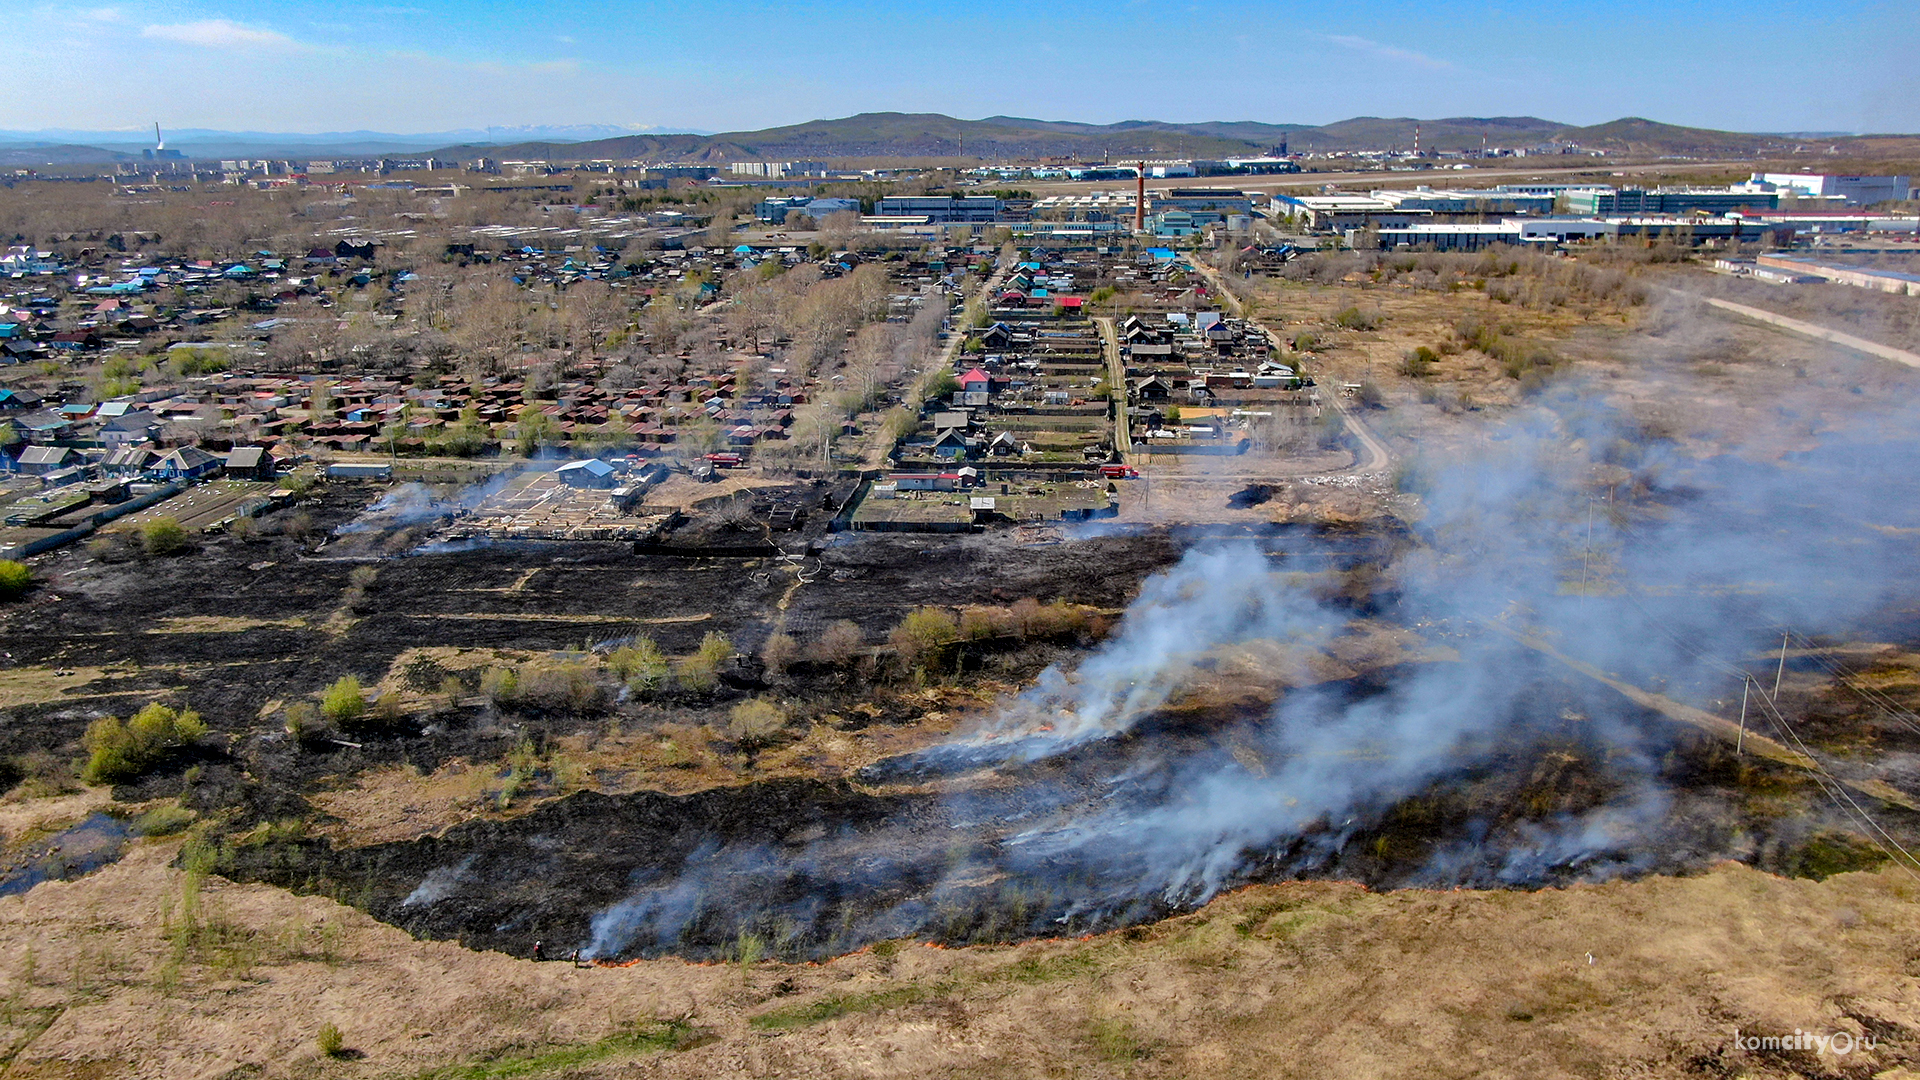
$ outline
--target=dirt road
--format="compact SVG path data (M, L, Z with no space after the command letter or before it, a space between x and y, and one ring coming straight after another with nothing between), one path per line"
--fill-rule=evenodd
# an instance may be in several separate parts
M1843 332L1766 310L1679 289L1667 289L1672 294L1686 299L1703 302L1714 308L1781 328L1817 340L1824 341L1920 370L1920 354L1884 345Z
M1356 462L1341 472L1358 473L1382 472L1391 465L1392 456L1385 444L1376 437L1347 405L1338 389L1323 388L1322 399L1340 414L1347 430L1353 434L1360 447ZM1232 290L1225 275L1195 259L1193 265L1204 276L1235 315L1244 316L1244 309L1239 298ZM1276 332L1256 319L1251 323L1276 341L1284 340L1284 335Z

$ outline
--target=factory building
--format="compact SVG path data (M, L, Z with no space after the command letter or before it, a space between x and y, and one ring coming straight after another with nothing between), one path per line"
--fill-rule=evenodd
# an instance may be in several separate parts
M1567 209L1574 214L1588 216L1709 213L1722 214L1739 211L1776 209L1778 205L1778 194L1771 192L1748 191L1726 188L1659 188L1651 191L1629 188L1615 190L1594 188L1565 192Z
M877 200L875 215L887 217L917 216L926 218L928 222L937 224L958 223L993 223L1005 211L1002 199L979 196L956 197L948 196L889 196Z
M1842 175L1834 174L1756 173L1741 188L1755 191L1776 193L1803 199L1817 199L1834 201L1850 206L1864 206L1884 202L1905 200L1915 196L1909 176Z
M1438 190L1424 186L1409 190L1375 190L1370 197L1392 204L1397 209L1409 211L1424 211L1435 214L1488 214L1507 215L1552 213L1557 197L1552 193L1534 194L1496 190Z

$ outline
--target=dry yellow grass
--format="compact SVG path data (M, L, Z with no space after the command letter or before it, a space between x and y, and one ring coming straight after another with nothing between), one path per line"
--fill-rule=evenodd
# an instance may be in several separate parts
M162 918L183 887L170 844L148 844L97 875L0 901L0 967L11 1005L0 1018L0 1053L12 1053L9 1078L410 1077L450 1064L496 1058L497 1075L700 1077L1472 1077L1872 1075L1920 1056L1920 996L1910 966L1920 888L1897 870L1791 882L1729 864L1702 875L1536 892L1404 891L1373 895L1351 884L1303 883L1242 889L1189 916L1099 938L983 948L868 950L821 965L694 966L667 959L620 969L577 969L416 940L326 900L208 879L202 909L248 948L242 956L191 954L173 969ZM1746 1035L1844 1031L1880 1035L1880 1048L1844 1058L1735 1049L1735 1029ZM685 1019L677 1051L595 1042L644 1020ZM331 1021L360 1058L322 1060L313 1036Z

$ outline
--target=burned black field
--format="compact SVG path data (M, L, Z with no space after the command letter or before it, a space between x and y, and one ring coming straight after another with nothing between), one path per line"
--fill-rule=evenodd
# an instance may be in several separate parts
M663 544L547 542L370 556L366 540L329 541L378 492L340 486L311 503L306 537L210 538L180 557L60 555L33 601L10 612L13 669L72 673L65 691L9 710L4 753L74 755L88 722L157 698L200 711L215 735L115 795L123 802L175 798L201 815L200 839L223 875L332 896L417 935L527 955L535 945L609 961L644 956L823 958L891 937L967 943L1093 932L1165 918L1241 884L1303 878L1353 879L1371 886L1541 887L1651 873L1687 873L1731 857L1771 871L1816 876L1877 863L1880 851L1814 774L1757 758L1498 635L1406 580L1425 540L1392 529L1232 528L1095 532L1037 544L1003 532L953 540L731 531L709 522ZM1833 773L1906 781L1920 739L1880 702L1862 702L1802 649L1784 693ZM444 817L391 838L359 843L334 792L399 774L357 805L412 800L408 785L452 774L474 778ZM708 685L607 686L599 664L640 636L669 658L693 654L718 633L733 653ZM1072 615L1068 623L1030 631L988 627L913 658L897 629L918 609L1009 614L1022 601ZM390 715L317 738L295 737L286 721L291 703L314 700L345 674L392 695ZM475 657L531 675L550 664L584 672L591 694L502 696L451 657ZM848 622L862 645L834 661L808 651L777 671L761 658L773 633L808 641ZM1684 667L1628 673L1686 697L1725 693L1718 675ZM729 719L750 701L781 701L786 729L750 739ZM1878 825L1911 840L1915 814L1876 804ZM777 555L714 554L768 545ZM1903 621L1882 606L1880 629Z

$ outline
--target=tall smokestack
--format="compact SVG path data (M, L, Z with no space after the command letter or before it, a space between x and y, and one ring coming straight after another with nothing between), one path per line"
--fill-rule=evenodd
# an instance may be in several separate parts
M156 139L156 150L165 150L164 140L161 134L160 126L156 121L155 125Z
M1137 183L1135 225L1135 233L1144 232L1146 207L1145 176L1145 165L1143 161L1137 164Z
M1417 158L1420 156L1420 138L1421 132L1420 125L1416 123L1414 131L1413 146L1413 156Z

